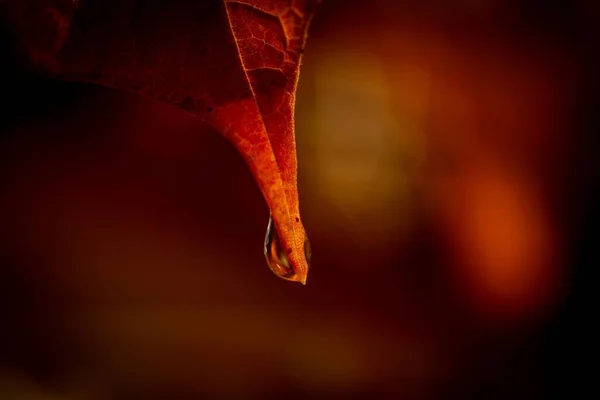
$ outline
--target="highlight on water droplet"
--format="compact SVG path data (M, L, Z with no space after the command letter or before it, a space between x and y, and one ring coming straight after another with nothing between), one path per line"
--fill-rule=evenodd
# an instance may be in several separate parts
M305 284L306 282L306 277L300 277L294 269L288 257L284 248L282 247L279 235L276 229L271 215L270 215L267 229L265 237L264 252L267 264L273 273L283 279L290 281L296 281ZM305 234L304 249L307 265L310 265L311 253L311 247L308 239Z

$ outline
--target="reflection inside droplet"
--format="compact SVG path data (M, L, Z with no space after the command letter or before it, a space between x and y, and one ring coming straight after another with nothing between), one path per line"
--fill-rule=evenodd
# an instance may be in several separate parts
M284 279L292 281L301 281L298 277L296 272L293 268L288 258L285 250L282 246L276 229L271 215L270 216L265 238L265 243L264 252L267 263L272 272ZM311 249L308 239L305 234L304 248L305 256L307 264L310 265Z

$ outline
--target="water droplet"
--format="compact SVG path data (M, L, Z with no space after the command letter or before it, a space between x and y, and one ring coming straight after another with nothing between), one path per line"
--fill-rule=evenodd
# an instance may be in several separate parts
M267 263L272 272L281 278L292 281L301 281L298 277L296 272L288 259L287 254L291 249L286 250L282 247L279 236L273 222L272 216L270 216L265 238L264 252ZM308 239L305 234L304 248L305 256L307 264L310 265L311 249Z
M306 261L308 266L310 266L311 259L312 255L312 251L311 247L310 242L306 234L304 236L304 250Z

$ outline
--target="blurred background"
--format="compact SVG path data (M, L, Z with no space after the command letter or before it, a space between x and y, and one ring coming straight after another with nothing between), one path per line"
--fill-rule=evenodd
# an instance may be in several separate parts
M0 399L102 400L107 399L332 399L516 399L571 398L570 391L585 384L579 367L591 347L589 271L599 265L595 241L598 217L596 137L599 125L597 37L600 9L595 1L519 2L510 0L410 1L325 0L314 19L301 73L296 113L301 208L314 253L307 287L279 280L268 270L261 252L269 211L241 156L217 133L181 111L150 99L97 86L53 81L28 74L17 61L4 31L1 40L3 105L0 124Z

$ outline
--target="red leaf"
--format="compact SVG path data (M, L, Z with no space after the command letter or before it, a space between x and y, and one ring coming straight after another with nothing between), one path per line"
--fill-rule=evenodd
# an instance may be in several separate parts
M319 0L23 0L6 3L9 19L20 39L19 45L38 68L60 79L90 82L143 93L167 102L194 114L220 131L240 152L249 166L269 206L272 217L267 233L265 252L270 267L278 275L286 279L305 283L310 260L310 247L300 218L297 187L297 165L294 132L294 103L301 56L309 23Z

